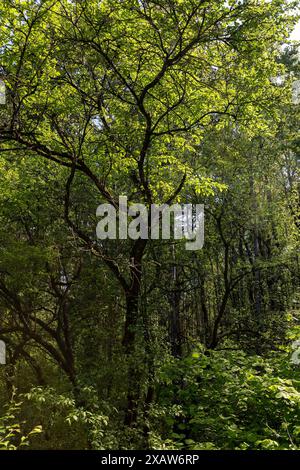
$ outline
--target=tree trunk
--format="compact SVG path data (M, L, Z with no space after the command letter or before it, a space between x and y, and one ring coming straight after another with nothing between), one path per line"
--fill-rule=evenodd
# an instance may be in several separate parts
M123 343L125 353L128 363L128 380L127 403L127 408L125 412L124 424L127 426L132 426L136 423L138 415L138 408L140 396L141 370L140 361L141 359L136 351L136 342L139 317L139 300L141 288L142 270L142 258L146 246L147 240L138 239L135 243L131 251L130 274L130 284L128 288L125 292L126 304L126 316Z

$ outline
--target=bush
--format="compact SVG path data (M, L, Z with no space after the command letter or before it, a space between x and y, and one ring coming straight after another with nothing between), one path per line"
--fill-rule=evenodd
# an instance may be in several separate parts
M169 363L162 368L159 380L160 382L157 405L153 406L151 412L152 422L156 428L160 425L161 434L151 433L152 446L156 448L201 449L300 449L300 373L298 368L290 362L291 353L285 350L271 354L266 358L258 356L250 356L231 345L230 349L206 353L199 347L188 357L182 360L170 359Z

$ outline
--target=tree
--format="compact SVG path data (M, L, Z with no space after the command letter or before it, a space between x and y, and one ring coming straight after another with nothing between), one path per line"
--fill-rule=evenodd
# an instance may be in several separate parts
M221 128L226 124L252 129L262 125L262 116L271 111L281 92L270 80L284 69L276 60L278 45L285 39L294 20L288 13L290 7L279 1L232 1L228 2L197 0L123 1L11 0L1 6L0 13L3 19L0 34L2 44L1 55L2 72L7 88L8 104L1 118L0 137L1 152L17 161L24 155L26 160L45 159L67 169L64 203L64 218L70 230L111 272L123 293L126 307L123 341L125 353L129 357L128 376L128 392L125 421L128 426L136 422L140 395L141 373L136 364L136 347L142 337L139 330L143 261L148 248L147 240L123 241L116 243L95 242L94 217L74 219L74 188L83 178L93 201L108 202L118 209L118 196L128 194L130 203L136 199L147 204L184 201L189 191L205 196L223 187L218 180L203 176L199 147L207 130L212 127Z

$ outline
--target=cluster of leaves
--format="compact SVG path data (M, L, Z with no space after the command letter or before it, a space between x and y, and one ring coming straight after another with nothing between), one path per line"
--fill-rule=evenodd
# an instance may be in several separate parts
M31 437L36 435L42 433L42 428L39 424L29 431L24 431L25 422L20 419L21 409L23 402L14 395L13 396L11 402L5 405L6 409L4 413L0 418L0 450L16 450L29 445Z
M285 347L265 358L256 355L250 356L228 343L228 349L205 353L201 347L197 347L189 357L181 360L172 359L161 371L158 403L152 408L152 418L156 424L160 420L163 431L159 437L153 429L151 436L153 448L181 449L235 449L239 450L256 449L266 449L270 450L285 449L295 450L300 448L300 368L291 362L291 350Z
M63 448L67 445L71 448L81 446L86 448L101 449L105 448L109 444L105 442L106 434L106 430L108 423L108 418L99 410L99 406L95 403L93 395L94 391L88 387L83 387L82 392L89 398L91 409L89 410L81 406L77 405L73 397L69 393L61 394L50 387L36 387L26 394L30 411L36 415L43 424L43 428L55 447L53 448ZM42 440L39 444L36 440L36 446L44 445L43 440L45 436L41 436ZM68 445L65 441L64 436L68 435Z

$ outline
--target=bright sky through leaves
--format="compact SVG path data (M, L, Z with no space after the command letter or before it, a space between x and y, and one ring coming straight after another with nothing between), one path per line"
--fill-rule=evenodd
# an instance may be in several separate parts
M293 40L298 40L296 41L300 40L300 23L299 21L295 28L292 34L291 35L290 39Z

